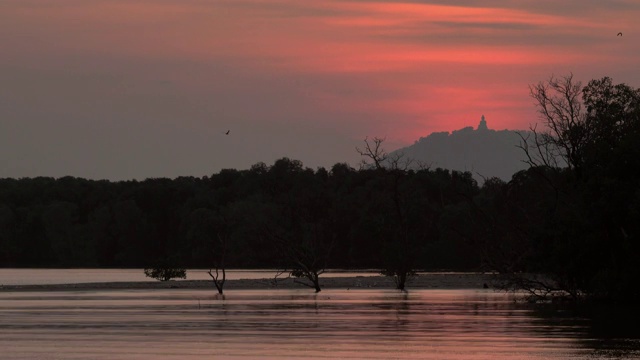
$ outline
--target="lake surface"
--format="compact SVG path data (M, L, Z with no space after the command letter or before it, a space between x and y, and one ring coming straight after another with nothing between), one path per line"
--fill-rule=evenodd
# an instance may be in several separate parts
M540 316L534 307L514 302L511 295L485 290L417 290L404 293L389 289L380 290L360 289L356 290L328 289L316 294L307 289L247 290L230 291L223 297L217 296L210 290L167 289L163 290L34 292L0 292L0 359L342 359L605 359L640 358L640 343L637 339L621 337L601 339L591 335L588 320L569 316L554 318Z
M145 276L143 269L12 269L0 269L0 285L27 285L89 283L112 282L136 282L145 281L156 282L157 280ZM226 275L228 280L243 279L259 279L272 278L277 274L277 270L227 270ZM322 277L370 276L379 275L373 271L358 271L328 270ZM187 280L212 280L205 269L188 269L187 274Z

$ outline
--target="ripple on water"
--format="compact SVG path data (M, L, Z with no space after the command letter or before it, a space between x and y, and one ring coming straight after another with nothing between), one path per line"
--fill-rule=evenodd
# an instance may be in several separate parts
M639 355L640 344L634 338L611 342L591 338L584 319L570 318L555 322L536 316L529 306L514 303L509 295L480 290L421 290L404 293L388 290L329 290L316 294L304 290L237 290L220 297L207 290L167 290L97 291L53 293L0 293L0 344L7 359L82 359L178 359L207 357L242 359L258 358L397 359L536 359L599 358Z

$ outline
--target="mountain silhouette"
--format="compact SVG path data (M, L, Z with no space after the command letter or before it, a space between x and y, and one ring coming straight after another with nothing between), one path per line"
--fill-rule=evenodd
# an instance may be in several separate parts
M441 168L451 170L470 171L481 184L485 178L497 177L509 182L513 174L528 167L524 161L526 157L524 151L517 146L521 143L520 133L526 136L529 131L509 130L494 130L489 128L483 114L477 129L470 126L451 132L434 132L426 137L422 137L412 145L390 152L391 157L404 154L404 159L411 159L428 166L432 169Z

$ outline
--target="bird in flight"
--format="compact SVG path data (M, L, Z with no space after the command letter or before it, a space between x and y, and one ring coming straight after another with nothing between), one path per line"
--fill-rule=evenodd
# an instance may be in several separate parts
M622 32L620 32L616 35L618 36L622 36Z
M225 134L225 135L229 135L230 131L231 130L227 130Z

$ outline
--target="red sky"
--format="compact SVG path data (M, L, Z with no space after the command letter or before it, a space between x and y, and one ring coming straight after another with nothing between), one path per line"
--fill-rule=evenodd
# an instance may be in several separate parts
M406 145L434 131L449 131L477 124L484 113L491 129L526 129L538 119L527 85L570 72L583 82L604 76L640 88L640 24L640 1L567 0L563 1L502 1L264 0L3 0L0 7L0 177L61 176L119 179L188 175L201 176L227 168L247 168L260 160L269 164L281 156L302 160L308 167L329 166L337 162L357 163L355 149L366 136L386 137L388 151Z

